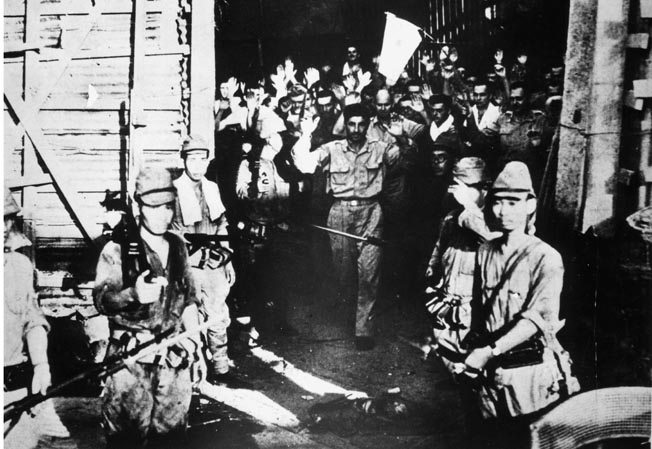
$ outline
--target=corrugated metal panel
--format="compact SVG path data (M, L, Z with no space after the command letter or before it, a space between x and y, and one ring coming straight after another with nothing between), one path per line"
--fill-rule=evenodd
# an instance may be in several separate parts
M40 8L40 15L50 15L71 14L84 12L88 10L90 4L90 0L42 0ZM129 0L108 0L104 12L113 14L118 13L131 13L132 9L132 2ZM24 0L4 0L4 16L19 16L24 15ZM148 0L146 4L146 11L154 12L159 11L164 7L163 2L168 0Z
M90 109L105 110L110 109L119 110L121 102L126 102L128 107L129 93L129 71L130 61L128 57L116 58L81 60L72 61L61 81L54 89L43 109L61 109L64 104L66 109ZM176 55L147 57L146 71L145 76L149 83L143 93L145 100L145 104L148 109L158 109L179 110L181 102L181 91L179 83L180 61L180 56ZM41 63L45 70L55 63Z
M18 43L23 42L24 36L24 17L5 17L4 20L4 33L3 33L5 45L13 43Z
M45 134L74 134L78 135L95 134L119 134L120 130L119 111L111 110L43 110L37 115L42 129ZM164 111L145 111L146 134L171 133L181 133L182 124L179 111Z
M104 189L118 190L120 186L120 172L122 139L119 112L122 103L129 108L129 81L132 1L128 0L105 1L105 12L85 38L79 53L75 55L38 114L38 121L53 154L59 162L70 169L66 181L81 195L83 206L97 224L94 234L99 235L105 211L99 203L104 197ZM146 6L146 55L144 78L148 81L141 94L144 98L144 126L141 130L145 144L144 157L148 164L179 167L178 150L185 132L182 114L181 83L181 56L177 45L176 2L166 3L162 0L148 0ZM73 44L77 30L82 29L87 18L86 13L91 6L90 0L41 0L39 43L42 48L38 70L48 74ZM52 184L36 187L35 233L37 246L42 248L83 246L82 236ZM5 175L19 175L22 168L22 128L14 123L5 111L5 150L5 171ZM23 41L25 0L5 0L4 43L14 45ZM23 57L5 59L5 86L22 93Z

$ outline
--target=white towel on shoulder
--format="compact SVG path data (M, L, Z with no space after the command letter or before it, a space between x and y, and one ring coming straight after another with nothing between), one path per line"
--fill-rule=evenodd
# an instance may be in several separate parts
M202 220L200 200L196 196L194 188L194 183L184 171L182 176L175 180L174 184L176 188L183 222L184 226L190 226ZM204 177L201 180L202 190L208 206L210 218L211 221L215 221L225 212L225 208L222 202L218 186Z

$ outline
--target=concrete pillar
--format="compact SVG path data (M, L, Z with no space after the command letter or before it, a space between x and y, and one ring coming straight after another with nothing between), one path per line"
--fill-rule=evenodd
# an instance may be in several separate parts
M561 125L555 200L562 228L578 228L580 224L580 207L582 200L581 192L584 188L585 166L587 140L584 136L583 130L587 129L590 106L590 75L593 65L597 8L597 0L570 0L568 36L565 63L564 99L560 121Z
M615 206L618 159L621 137L625 53L629 5L629 0L572 0L567 53L567 68L564 107L562 114L562 126L556 195L557 208L563 221L582 233L592 226L598 236L607 237L612 235ZM586 55L579 55L583 51L588 51ZM586 95L586 99L577 98Z

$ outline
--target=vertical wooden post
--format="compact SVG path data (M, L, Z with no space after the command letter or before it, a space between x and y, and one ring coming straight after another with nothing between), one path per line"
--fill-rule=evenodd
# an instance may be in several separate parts
M190 109L190 134L196 136L202 136L208 144L211 151L211 158L214 154L214 108L216 80L215 75L216 70L215 59L215 29L214 6L213 0L193 0L191 14L191 42L190 65L190 84L191 88Z
M145 0L133 0L132 21L132 48L130 82L129 123L129 154L127 171L126 175L128 192L133 193L135 189L135 178L144 165L143 147L144 143L139 130L146 125L144 114L144 106L141 93L145 63L145 35L146 19Z
M24 233L32 243L32 247L27 250L28 257L35 263L36 234L34 213L36 209L38 186L25 186L23 190L22 204L24 221ZM29 104L34 98L39 86L39 65L38 54L33 51L26 51L24 58L24 101ZM40 0L25 0L25 25L24 42L33 43L39 41L40 7ZM24 134L23 139L23 176L29 178L44 174L38 163L35 149L30 139Z

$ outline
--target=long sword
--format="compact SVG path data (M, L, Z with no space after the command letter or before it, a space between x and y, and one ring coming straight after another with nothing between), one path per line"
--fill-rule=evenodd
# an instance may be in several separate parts
M381 246L386 245L388 242L382 239L372 236L364 237L342 231L314 224L309 224L311 227L322 230L329 233L342 236L348 238L355 240L369 243L374 245Z

